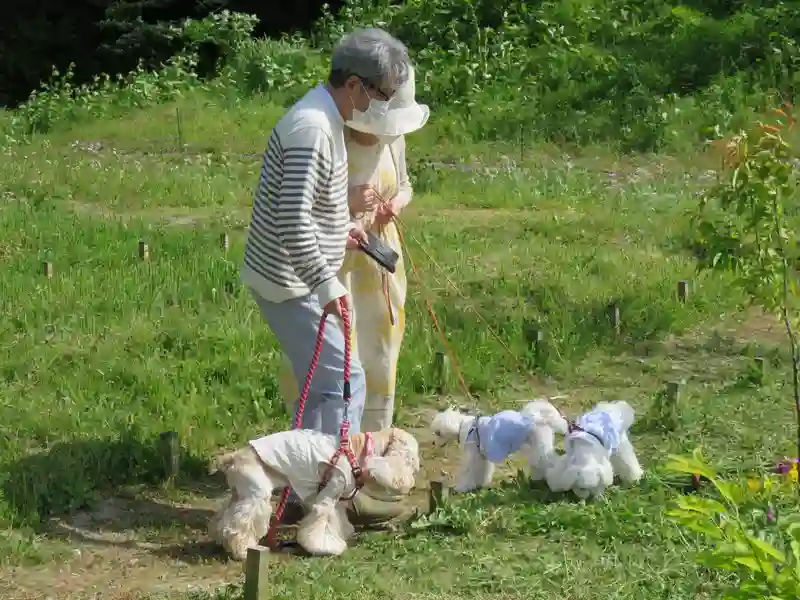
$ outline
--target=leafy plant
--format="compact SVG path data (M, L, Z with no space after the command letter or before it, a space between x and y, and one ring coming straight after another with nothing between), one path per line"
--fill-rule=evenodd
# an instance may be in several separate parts
M736 276L736 282L746 294L750 303L759 305L765 310L779 315L783 323L791 350L792 378L797 430L797 456L800 456L800 348L797 336L798 281L796 235L789 220L797 197L798 181L792 148L784 136L794 123L789 104L775 111L776 118L773 123L758 122L758 126L750 131L742 130L726 141L717 142L723 153L721 174L717 183L701 197L699 209L693 220L697 236L696 243L701 252L699 268L732 271Z
M463 507L449 504L436 509L433 513L429 514L418 515L407 524L410 531L432 530L457 534L466 534L474 530L478 521L484 516L484 511L480 511L476 514Z
M669 517L682 526L703 536L712 544L711 548L698 553L697 561L705 567L730 571L738 575L740 585L726 594L725 599L749 599L788 600L800 597L800 513L794 512L777 516L772 505L765 502L777 495L789 493L775 477L766 478L763 484L755 485L751 482L725 481L705 462L698 448L690 457L671 456L665 470L675 473L702 476L712 484L716 497L698 494L679 497L674 508L666 513Z

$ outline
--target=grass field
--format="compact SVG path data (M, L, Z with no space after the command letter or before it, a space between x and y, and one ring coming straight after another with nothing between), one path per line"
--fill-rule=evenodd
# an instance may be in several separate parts
M271 575L275 598L390 598L662 599L717 598L729 580L692 563L697 540L671 523L663 512L680 491L660 469L669 453L686 453L700 444L714 463L737 467L792 453L792 416L782 329L774 318L738 308L742 299L725 276L698 276L687 245L689 211L718 161L700 148L684 155L614 155L601 148L564 149L508 143L456 144L433 124L407 140L416 196L402 219L417 272L412 275L409 322L399 373L399 425L419 431L426 474L418 489L422 498L429 478L454 469L456 449L434 452L424 431L432 412L450 400L434 395L433 356L440 344L422 299L431 297L474 399L468 399L452 380L453 401L489 411L544 393L568 395L558 404L572 416L601 398L624 398L636 406L641 422L633 439L648 473L636 489L612 489L604 501L586 504L549 496L519 480L511 464L491 489L459 499L435 519L392 532L368 532L339 560L276 559ZM207 592L241 581L241 565L227 563L206 541L204 525L223 489L203 475L210 454L289 424L278 393L276 345L237 276L265 137L283 109L257 98L229 106L198 92L179 102L76 125L7 149L0 163L3 198L0 207L0 292L4 317L0 331L0 595L5 599L157 596ZM158 435L170 429L180 433L184 452L183 475L169 488L158 485ZM679 429L672 433L648 424L647 418L667 380L683 381ZM546 332L539 363L525 336L532 326ZM759 386L752 383L754 355L768 358L767 379ZM528 380L487 328L494 329L537 383ZM620 307L621 333L617 337L606 313L612 301ZM691 280L691 294L684 304L675 295L679 280ZM139 241L149 244L149 262L138 259ZM220 249L219 236L230 235L230 250ZM52 278L43 274L43 262L52 263Z

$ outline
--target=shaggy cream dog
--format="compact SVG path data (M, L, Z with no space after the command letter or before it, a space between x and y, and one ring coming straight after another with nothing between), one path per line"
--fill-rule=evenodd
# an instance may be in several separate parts
M519 411L503 411L492 416L474 416L462 413L453 406L435 416L430 425L434 446L440 446L457 439L463 452L454 488L455 492L465 492L484 487L491 482L496 464L501 463L511 454L521 452L527 459L530 477L535 481L545 478L545 470L554 452L554 432L567 433L567 422L558 410L546 399L530 401Z
M210 525L211 536L236 560L245 560L248 547L256 544L267 534L272 510L270 499L274 489L290 486L310 509L298 527L297 542L312 555L339 555L346 549L347 541L354 533L354 528L347 518L345 502L353 496L360 484L381 487L390 493L408 495L414 486L416 475L420 467L417 440L410 434L398 427L367 434L350 434L349 446L363 470L361 481L357 481L346 455L342 454L331 470L330 462L339 445L338 436L300 429L276 433L252 441L243 448L217 458L215 468L223 472L232 491L229 499L214 516ZM327 481L320 487L322 480L327 474Z
M641 477L643 472L627 433L634 422L634 409L626 401L599 402L591 411L583 415L572 425L564 440L565 455L554 455L546 471L546 482L551 491L560 492L571 490L581 499L601 496L613 482L614 474L627 483L636 483Z

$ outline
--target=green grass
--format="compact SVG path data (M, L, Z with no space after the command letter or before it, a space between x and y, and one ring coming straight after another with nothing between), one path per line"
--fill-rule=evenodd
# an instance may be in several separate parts
M739 298L728 278L695 276L693 259L683 246L689 232L687 215L713 161L700 152L682 156L617 156L597 148L565 151L549 146L521 148L514 143L450 144L435 122L407 139L416 194L403 222L419 278L412 277L408 328L399 369L400 425L424 428L431 409L447 402L433 395L432 359L440 344L421 297L431 297L477 404L488 411L543 392L568 393L561 406L573 414L601 398L626 398L640 411L635 443L649 474L636 489L613 489L602 502L585 505L532 490L506 470L495 488L457 500L433 521L391 533L368 533L339 560L278 559L271 572L274 597L341 598L489 598L662 599L717 598L725 579L694 566L690 555L698 544L668 522L663 510L679 491L659 473L667 454L704 446L717 464L746 465L791 451L790 413L780 332L764 332L769 319L738 314ZM229 105L197 92L174 104L65 128L6 149L1 163L0 250L3 317L0 339L0 555L5 571L23 564L5 598L37 587L24 578L66 561L73 546L54 533L49 518L88 509L114 494L210 507L205 488L189 487L214 451L288 425L277 387L278 348L238 278L253 189L269 129L284 109L258 98ZM170 516L128 525L133 537L183 549L202 534L203 518ZM680 428L673 434L648 425L646 418L666 380L684 380ZM159 489L158 434L177 430L185 447L184 476L173 489ZM455 449L437 455L422 438L426 477L454 467ZM768 379L760 388L747 383L753 354L772 358ZM535 390L487 329L489 324L540 382ZM538 363L524 333L533 325L546 331L546 342ZM219 569L219 557L185 550L196 571ZM605 314L611 301L620 307L623 334L617 339ZM681 279L692 280L691 298L684 304L675 297ZM119 579L114 560L100 553L110 577ZM138 260L138 241L149 244L150 261ZM222 232L230 234L231 249L225 254L217 242ZM237 582L237 567L224 567L227 581ZM51 280L41 274L45 260L54 266ZM164 590L143 583L140 590L157 593Z

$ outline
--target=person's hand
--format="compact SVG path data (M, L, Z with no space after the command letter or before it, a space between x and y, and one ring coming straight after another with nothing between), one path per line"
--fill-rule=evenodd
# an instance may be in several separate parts
M368 243L368 239L366 233L363 229L359 228L355 228L350 230L346 243L346 248L350 250L359 248L361 246L366 246Z
M380 204L378 207L373 221L375 225L380 226L385 225L394 219L399 214L399 208L394 199L392 201Z
M367 184L350 187L348 194L348 205L351 213L356 214L373 211L380 201L380 197L372 186Z
M347 296L341 296L343 297L336 298L330 301L324 308L324 313L335 316L341 320L342 318L342 304L349 314L350 308L349 302Z

